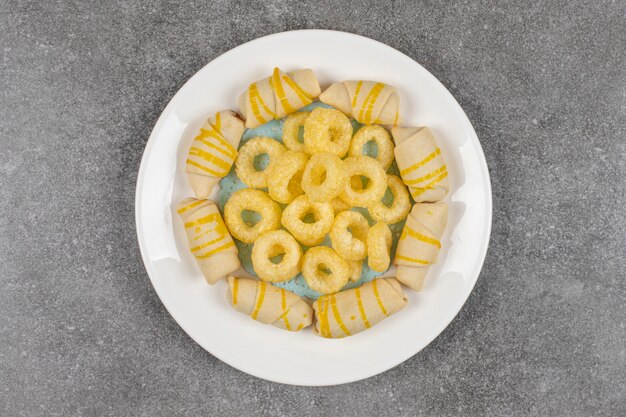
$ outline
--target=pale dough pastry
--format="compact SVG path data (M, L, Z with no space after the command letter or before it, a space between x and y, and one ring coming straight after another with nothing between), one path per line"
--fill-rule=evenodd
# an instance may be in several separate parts
M299 296L291 292L262 281L230 276L228 280L229 290L229 301L236 310L243 313L260 322L291 331L298 331L311 325L313 314L311 306Z
M399 240L395 256L394 263L397 267L396 277L400 282L416 291L420 291L423 286L424 278L430 266L436 262L441 245L440 240L446 227L448 215L448 207L446 203L418 203L414 205L408 217Z

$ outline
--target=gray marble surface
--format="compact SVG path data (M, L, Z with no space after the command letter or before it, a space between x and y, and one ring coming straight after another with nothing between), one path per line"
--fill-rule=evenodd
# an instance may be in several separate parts
M396 1L375 2L231 1L172 2L32 1L0 0L0 207L0 416L311 415L315 416L502 415L626 416L625 286L626 238L626 3L598 1L460 2L456 3ZM358 33L386 43L417 60L443 82L465 109L481 140L492 176L494 206L493 231L489 252L477 286L457 318L430 346L398 367L370 379L338 387L306 388L266 382L234 370L200 348L180 329L160 303L143 268L135 237L133 204L137 168L150 131L164 106L182 84L208 61L239 44L267 34L298 28L328 28Z

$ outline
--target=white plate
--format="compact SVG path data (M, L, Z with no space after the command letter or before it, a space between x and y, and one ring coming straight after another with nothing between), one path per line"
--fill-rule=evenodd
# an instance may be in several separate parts
M168 104L155 126L147 144L139 172L136 195L136 221L140 249L153 286L167 309L183 329L206 350L231 366L260 378L294 385L327 385L345 383L370 377L393 367L413 356L437 337L456 315L468 297L477 279L486 253L491 227L491 196L489 175L481 146L470 122L454 98L438 80L419 64L391 47L360 36L333 31L307 30L275 34L246 43L220 56L205 66L186 83ZM451 182L449 221L438 263L430 271L423 292L417 293L406 290L409 302L406 308L365 332L341 340L328 340L315 336L310 329L292 333L261 324L233 310L226 302L227 285L223 280L213 287L206 284L189 252L182 224L173 209L176 203L191 194L184 172L185 152L205 117L223 109L237 109L236 98L251 82L269 75L275 65L286 71L302 68L313 68L324 88L333 82L349 79L365 79L381 81L397 87L401 98L401 111L405 125L427 125L434 131L446 160Z

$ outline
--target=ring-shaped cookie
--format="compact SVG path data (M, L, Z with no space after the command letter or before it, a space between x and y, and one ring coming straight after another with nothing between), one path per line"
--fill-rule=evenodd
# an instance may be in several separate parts
M316 245L321 243L330 229L333 223L334 217L333 209L329 203L316 203L311 201L307 195L302 195L293 200L283 211L281 221L284 227L300 242L305 245L310 246Z
M257 137L249 140L239 149L237 158L235 162L235 171L239 179L248 186L254 188L263 188L267 187L268 174L279 158L287 149L280 143L272 138L264 137ZM255 159L264 154L268 156L269 161L264 170L258 170L255 166Z
M276 230L265 233L256 239L252 251L251 258L254 269L260 279L269 282L281 282L289 280L293 278L300 272L300 268L302 255L302 249L294 237L284 230ZM280 255L284 256L275 263L273 258L275 258Z
M368 265L373 271L382 273L388 269L390 262L390 250L392 242L392 234L387 224L380 222L370 228L367 238Z
M344 169L348 179L345 183L344 189L340 195L343 200L352 206L362 207L366 207L374 202L382 199L387 188L387 179L385 171L379 163L373 158L366 156L355 156L346 158L343 162ZM359 185L359 181L354 181L360 177L364 177L368 180L365 186L354 186L355 183Z
M346 186L346 173L344 167L343 161L335 155L328 153L321 153L312 155L305 168L302 179L301 186L305 193L315 202L329 202L342 193Z
M308 286L312 289L323 294L328 294L340 291L349 281L351 269L349 263L344 259L333 249L325 246L318 246L309 249L303 256L302 269L302 274Z
M348 117L338 110L323 108L315 108L304 122L304 142L308 151L313 154L318 153L330 153L340 157L345 156L349 149L352 136L352 126Z
M386 129L379 125L367 125L360 128L354 135L351 142L349 152L349 156L359 156L364 155L363 151L363 147L367 144L372 141L376 144L377 152L375 159L380 163L384 170L387 170L393 161L394 157L394 145Z
M383 202L383 199L375 201L371 205L367 207L369 213L373 220L390 224L394 224L399 222L407 217L411 209L411 204L408 190L400 178L394 175L387 174L387 185L393 196L393 200L390 206Z
M308 158L305 153L291 150L282 154L277 161L272 167L269 173L267 182L269 195L276 201L280 203L287 204L303 193L301 186L302 177Z
M252 243L261 235L272 230L277 230L280 226L280 221L281 213L280 206L265 192L258 190L247 188L236 191L231 195L226 204L224 210L224 218L226 225L232 236L241 241L247 243ZM243 217L245 211L257 213L260 215L260 220L253 224L251 220L245 221Z
M344 259L358 261L364 259L367 255L367 238L369 230L369 224L367 220L361 213L354 211L345 211L338 214L335 219L329 233L332 246Z
M305 121L311 113L309 112L298 112L288 116L285 120L283 126L283 134L282 139L285 146L290 150L302 152L309 154L311 154L304 143L303 134ZM302 130L302 141L300 141L300 133Z

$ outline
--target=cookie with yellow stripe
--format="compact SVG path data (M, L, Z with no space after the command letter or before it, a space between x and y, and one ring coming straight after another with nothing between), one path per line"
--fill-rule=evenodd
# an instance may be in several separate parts
M245 129L244 122L232 111L221 111L205 121L201 128L199 133L194 139L189 150L186 162L186 171L190 184L196 197L200 199L208 197L219 180L228 174L237 156L237 149Z
M321 94L319 98L321 102L332 106L352 117L360 123L369 124L397 125L401 120L399 112L399 96L396 89L391 86L380 82L360 80L361 81L346 81L333 84Z
M249 316L253 319L263 323L272 325L290 331L298 331L311 325L313 314L311 306L299 296L291 292L262 281L257 280L230 276L228 280L229 290L229 301L236 310Z
M321 92L318 80L311 69L302 69L287 73L282 72L279 68L274 68L271 76L252 83L248 88L239 98L239 104L241 112L245 119L245 127L250 128L255 128L271 120L282 118L299 110L312 102Z
M395 158L404 184L408 186L410 194L416 202L434 202L442 200L446 195L449 189L448 171L441 150L438 146L431 130L426 127L396 127L391 129L396 146L394 150Z
M446 203L418 203L414 205L408 217L398 242L394 263L397 267L396 277L400 282L416 291L420 291L423 286L423 282L430 266L437 261L438 254L441 248L440 240L446 228L448 215L448 207Z
M315 334L327 338L341 338L355 334L367 329L400 310L406 305L407 300L400 284L395 278L380 278L369 282L359 287L320 297L313 305L316 319Z
M180 202L177 207L177 211L183 221L190 248L207 282L213 284L239 268L240 262L237 249L231 236L227 229L215 204L209 200L200 200L190 197Z

